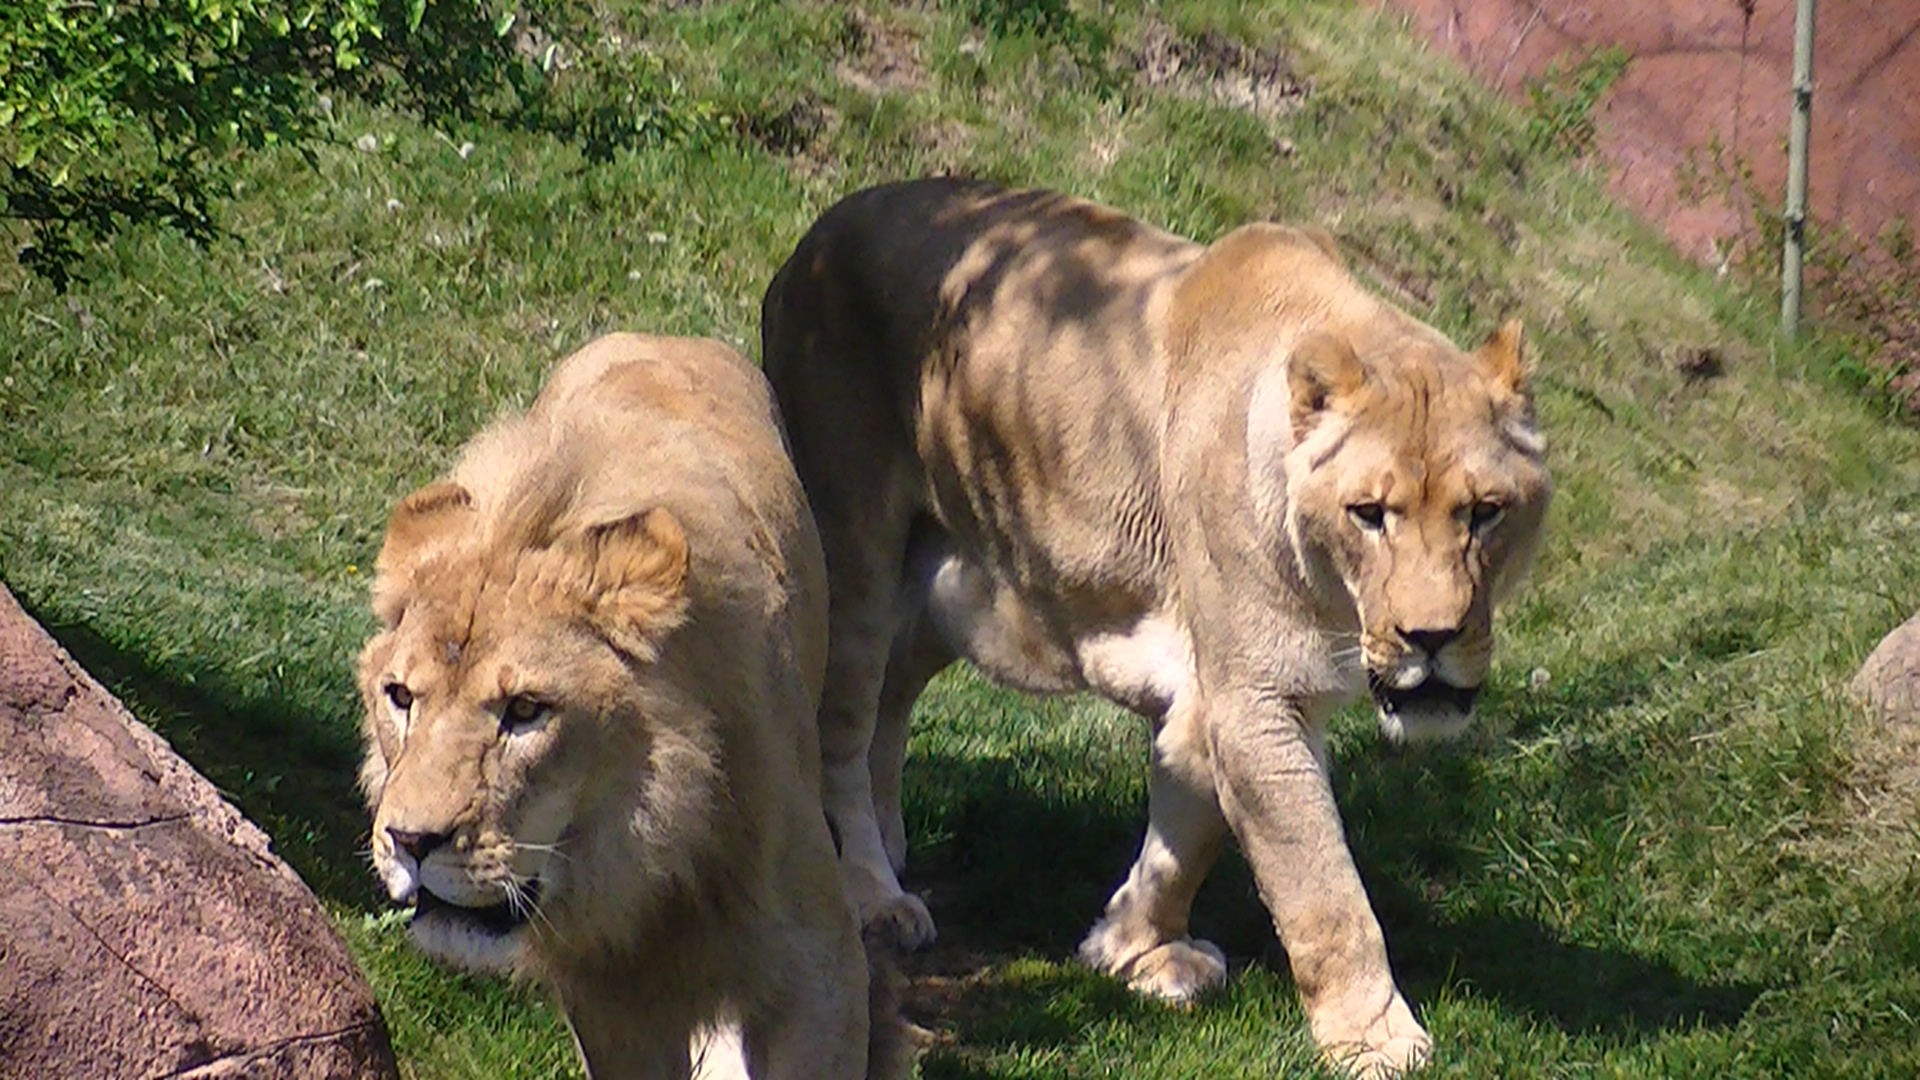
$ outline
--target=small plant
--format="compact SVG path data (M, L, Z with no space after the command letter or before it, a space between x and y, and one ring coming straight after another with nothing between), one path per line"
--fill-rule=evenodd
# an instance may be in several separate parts
M555 27L561 36L578 43L570 47L552 41L537 52L541 78L522 83L526 111L522 121L575 142L590 161L605 162L620 150L660 146L708 147L731 138L731 121L717 103L694 92L661 55L631 36L609 32L586 19Z
M1063 48L1078 67L1092 76L1095 84L1104 93L1119 89L1119 81L1109 56L1114 46L1112 30L1103 22L1080 15L1067 0L963 0L960 6L971 23L996 38L1029 37Z
M1569 67L1556 59L1539 78L1527 81L1526 88L1531 114L1527 127L1528 142L1535 151L1555 151L1578 159L1592 151L1598 133L1592 117L1595 107L1629 66L1632 57L1619 45L1609 45L1590 53Z

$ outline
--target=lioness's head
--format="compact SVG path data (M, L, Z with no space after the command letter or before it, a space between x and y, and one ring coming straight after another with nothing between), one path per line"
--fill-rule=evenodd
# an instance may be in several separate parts
M393 513L378 568L373 605L383 625L359 658L366 750L361 780L373 812L372 860L393 901L414 905L413 936L429 953L477 969L513 969L526 962L528 941L621 922L593 909L636 904L633 867L646 864L650 811L672 821L672 801L697 788L712 755L657 718L676 713L658 680L646 678L660 641L683 616L688 550L681 528L665 509L583 526L550 521L509 530L484 521L465 488L442 482L408 496ZM633 762L675 765L669 778ZM606 881L593 876L604 866L621 867Z
M1342 660L1357 656L1386 734L1395 740L1446 737L1464 730L1490 665L1492 608L1522 577L1539 542L1551 489L1527 385L1520 323L1509 322L1473 352L1461 351L1440 334L1367 293L1348 275L1326 235L1258 224L1236 231L1212 247L1193 276L1200 303L1188 298L1190 333L1231 331L1234 348L1256 350L1262 370L1247 417L1250 478L1261 519L1279 531L1310 585L1333 613L1349 607L1358 624L1357 641L1338 643Z
M1390 340L1371 355L1360 355L1346 336L1319 332L1300 342L1287 359L1292 447L1287 456L1287 528L1312 577L1336 580L1359 617L1359 656L1385 732L1394 739L1445 738L1464 729L1490 664L1492 608L1522 576L1537 546L1551 489L1543 461L1544 441L1535 426L1525 385L1520 324L1511 321L1474 352L1464 354L1436 336L1414 335Z

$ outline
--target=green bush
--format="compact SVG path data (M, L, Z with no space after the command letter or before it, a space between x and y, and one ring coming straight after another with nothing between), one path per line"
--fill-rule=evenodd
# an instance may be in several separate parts
M414 99L449 110L469 105L470 87L490 84L492 68L511 52L493 34L475 31L491 24L478 4L449 1L429 19L428 0L97 0L23 0L0 8L0 218L25 227L29 239L17 253L22 262L64 289L83 243L133 222L161 222L204 242L217 231L210 208L235 150L302 144L314 135L319 116L314 104L321 86L377 87L383 82L415 87Z
M113 0L28 0L22 6L0 6L0 227L25 236L16 254L27 267L63 291L75 279L84 250L130 224L159 224L206 243L220 233L213 210L240 153L277 145L306 150L323 132L322 91L414 113L429 121L480 119L543 132L577 144L590 161L605 161L621 150L658 145L710 146L739 137L738 124L720 104L694 91L662 56L639 45L647 27L623 28L587 0L155 0L134 6Z

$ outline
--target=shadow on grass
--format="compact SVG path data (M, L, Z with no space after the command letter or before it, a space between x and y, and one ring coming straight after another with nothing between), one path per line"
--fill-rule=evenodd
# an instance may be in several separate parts
M286 860L318 896L331 903L369 911L383 904L363 855L368 821L355 782L359 761L357 740L297 708L231 691L216 674L200 670L168 671L156 667L148 657L124 649L85 625L45 621L42 611L26 608L75 660L214 784L244 815L268 833L276 853ZM338 692L348 701L353 691L343 680Z
M1394 968L1403 991L1418 1002L1448 987L1487 999L1569 1034L1635 1041L1664 1031L1736 1025L1768 986L1743 982L1706 982L1655 959L1624 950L1564 941L1554 929L1512 910L1527 904L1540 886L1506 884L1484 868L1495 806L1501 798L1469 751L1441 751L1422 754L1381 753L1349 764L1349 783L1341 799L1351 821L1365 820L1364 828L1349 827L1362 877L1389 942ZM1569 793L1562 804L1575 820L1605 820L1610 812L1605 802ZM1441 917L1440 902L1456 887L1476 894L1465 915ZM1571 788L1594 766L1574 765L1560 782ZM1603 851L1583 873L1605 874Z
M1503 889L1483 869L1487 822L1505 801L1479 751L1395 752L1372 746L1335 766L1344 814L1363 877L1390 944L1396 976L1417 1005L1445 988L1460 989L1569 1034L1636 1042L1665 1031L1736 1025L1766 987L1747 983L1710 983L1633 952L1566 941L1545 924L1512 911L1525 897L1487 897ZM1090 1025L1120 1018L1131 1026L1165 1012L1088 973L1097 989L1053 968L1049 979L1002 977L1009 957L1067 960L1132 861L1144 822L1144 806L1031 783L1035 773L1067 778L1086 767L1063 752L1057 762L1024 762L925 754L910 762L907 792L932 794L937 841L914 850L907 887L924 891L943 934L935 954L916 962L916 997L924 1012L951 1027L964 1047L1062 1046L1084 1041ZM1283 974L1288 969L1246 863L1231 849L1212 872L1194 908L1194 931L1224 947L1238 969L1249 960ZM1528 702L1493 703L1531 731L1577 723L1644 697L1660 676L1656 657L1601 663ZM1573 819L1606 820L1615 810L1608 796L1583 796L1577 789L1633 765L1596 746L1601 761L1575 759L1553 783ZM1454 885L1480 893L1479 914L1443 919L1436 902ZM975 1076L947 1054L939 1076Z

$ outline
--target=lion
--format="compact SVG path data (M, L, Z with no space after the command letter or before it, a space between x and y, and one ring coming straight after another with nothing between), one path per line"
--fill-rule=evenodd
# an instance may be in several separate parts
M411 938L428 953L468 969L524 974L555 990L589 1075L600 1078L747 1076L760 1080L854 1080L899 1069L886 1016L870 1016L868 960L821 803L816 716L826 648L826 586L820 545L760 374L720 342L617 334L598 339L560 363L528 413L495 424L469 444L449 477L410 494L392 511L371 597L379 627L359 658L366 753L361 781L373 814L372 861L393 901L412 905Z
M845 198L816 222L775 276L763 301L763 359L823 541L830 579L830 642L821 713L826 808L842 841L842 869L863 918L919 945L935 934L926 906L898 884L907 849L899 802L908 712L930 677L960 656L1000 683L1043 694L1091 690L1150 719L1154 730L1148 826L1137 860L1079 950L1084 960L1151 995L1186 1002L1226 977L1223 952L1189 933L1190 902L1230 832L1243 848L1287 954L1315 1039L1327 1057L1360 1075L1402 1072L1428 1059L1431 1044L1393 980L1381 930L1354 867L1329 783L1325 731L1330 712L1365 688L1390 738L1416 741L1459 733L1489 672L1492 608L1521 578L1540 540L1551 489L1515 320L1470 352L1358 285L1324 232L1254 223L1204 246L1067 195L952 178L877 186Z

